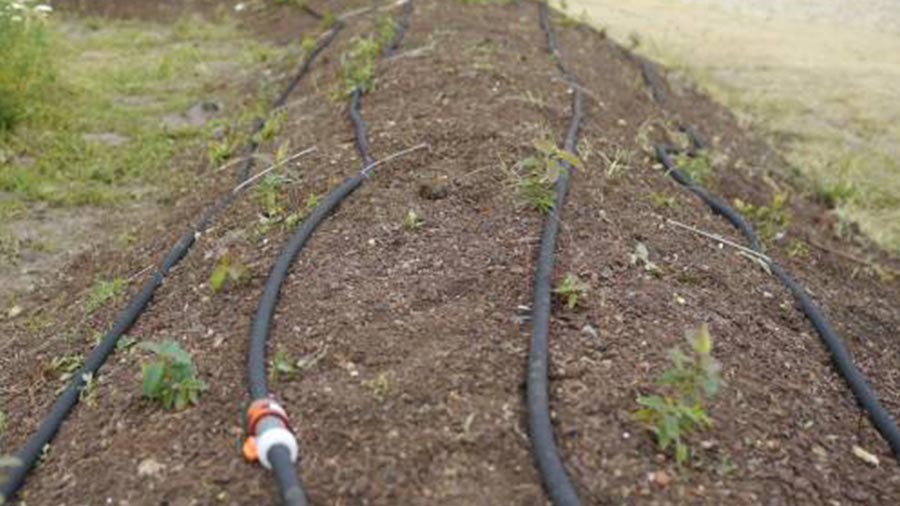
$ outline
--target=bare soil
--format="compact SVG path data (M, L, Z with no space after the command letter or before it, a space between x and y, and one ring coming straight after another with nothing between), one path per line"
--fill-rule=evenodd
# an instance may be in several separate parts
M531 141L544 135L560 138L568 121L570 94L548 53L533 2L473 8L454 1L418 0L400 53L377 66L377 89L364 98L363 109L376 158L426 141L432 148L384 165L319 231L298 259L283 291L269 348L296 358L321 357L294 378L276 378L271 386L287 407L303 450L298 469L314 504L546 504L525 434L523 388L529 331L527 312L542 215L524 205L507 170L531 152ZM726 112L693 90L670 87L667 111L654 106L636 69L617 46L590 29L557 23L563 57L589 93L580 153L586 167L576 173L564 213L557 276L575 272L591 287L575 311L558 304L551 327L551 401L560 451L585 504L900 504L900 474L887 446L861 416L812 329L774 278L735 251L671 226L666 217L739 241L727 224L674 185L644 150L645 139L664 140L666 121L677 118L706 134L719 158L711 187L724 196L763 204L787 184L766 174L781 162ZM261 236L256 231L261 206L251 192L229 209L170 276L129 336L139 341L175 338L194 354L201 376L210 386L198 406L179 413L166 413L140 397L140 350L119 351L109 360L95 389L73 413L21 495L27 505L112 505L274 504L277 494L271 474L240 459L241 417L248 400L245 375L246 337L267 272L290 231L278 226ZM97 272L134 273L158 258L201 207L233 185L220 173L206 187L190 189L166 214L148 223L136 248L92 250L69 267L70 279L29 299L24 316L0 324L0 398L12 421L2 439L3 453L14 451L38 423L62 383L48 365L54 357L85 352L123 304L122 299L87 317L82 310L84 291ZM785 239L770 251L804 282L829 314L890 411L900 407L898 285L882 281L840 256L812 247L806 257L790 257ZM696 456L684 469L657 451L651 436L631 419L636 396L653 391L653 381L667 365L667 351L703 321L710 325L726 385L710 410L715 426L690 440ZM354 35L370 31L374 17L355 19L296 91L283 133L262 147L265 154L287 139L298 149L317 145L320 155L293 168L284 200L300 210L312 193L320 196L360 168L343 104L333 99L341 53ZM877 256L891 266L897 261L863 244L835 240L825 208L794 197L789 237L815 241L838 252ZM254 274L251 283L214 295L206 280L224 251ZM633 153L627 169L611 177L603 157L620 149ZM661 272L652 274L629 260L640 241ZM854 444L878 456L881 465L872 467L852 454ZM402 226L409 209L425 219L418 231ZM672 208L657 208L655 193L673 197Z

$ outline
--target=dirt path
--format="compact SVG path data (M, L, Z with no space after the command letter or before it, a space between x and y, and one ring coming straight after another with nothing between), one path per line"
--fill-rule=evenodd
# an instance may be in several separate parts
M474 7L455 2L419 0L400 54L377 65L377 88L364 99L363 108L376 158L426 141L433 148L384 166L324 224L297 261L282 293L269 350L313 364L294 376L273 378L272 387L289 410L303 450L298 470L315 504L545 504L525 433L523 399L532 275L542 216L521 201L511 167L533 152L533 139L559 139L568 122L570 95L547 51L534 4ZM709 184L728 198L770 202L775 182L754 168L778 160L743 131L730 114L688 89L672 87L666 112L653 105L637 70L618 48L588 29L565 27L557 19L562 55L587 90L587 114L580 151L585 167L574 175L560 238L557 278L573 272L590 285L576 310L557 302L551 326L551 401L558 445L585 504L739 504L898 503L900 475L887 447L864 421L811 329L773 277L734 251L665 224L668 217L733 239L729 226L673 185L645 150L647 141L664 140L673 117L696 126L712 140L717 162ZM290 230L282 225L260 230L261 200L252 194L236 203L171 275L128 337L137 341L175 339L194 354L201 376L210 386L196 408L170 414L140 397L140 350L118 350L89 396L75 411L23 491L27 504L269 504L276 496L270 474L238 458L242 412L248 400L244 368L249 325L267 272ZM203 204L230 187L230 181L211 178L210 185L175 205L162 233L131 250L84 257L82 272L66 285L58 303L27 309L49 321L36 330L24 321L1 323L0 334L11 336L0 361L0 399L14 421L3 435L3 451L17 448L42 416L61 382L47 366L54 358L88 350L120 301L85 319L75 300L94 272L110 264L127 271L156 257ZM895 373L898 285L880 283L844 261L815 249L795 258L781 241L770 252L795 271L827 309L888 407L900 406L900 378ZM715 427L691 440L697 456L687 468L679 469L631 418L637 395L651 391L672 347L701 322L709 322L726 383L711 411ZM293 147L318 146L320 157L292 168L279 198L299 210L312 194L321 196L359 167L343 105L332 100L342 54L354 36L373 30L373 18L353 22L298 90L283 131L260 148L269 154L288 139ZM817 240L840 251L817 205L795 198L788 237ZM209 274L225 251L253 274L249 284L215 295L208 286ZM660 271L652 272L630 260L640 242ZM881 465L873 468L852 454L854 444L878 456ZM420 228L403 225L410 209L425 221Z

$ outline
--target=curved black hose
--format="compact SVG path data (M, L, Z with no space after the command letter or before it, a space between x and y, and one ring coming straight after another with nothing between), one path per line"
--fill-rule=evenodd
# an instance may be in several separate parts
M112 327L86 358L83 365L60 395L36 430L17 454L20 465L8 468L5 481L0 486L0 498L8 500L12 498L24 484L29 473L41 457L45 447L51 442L67 417L79 400L87 377L96 377L99 370L116 347L119 340L133 325L149 305L155 292L169 273L186 255L193 245L197 236L208 228L212 221L232 203L239 193L230 190L203 213L197 222L169 250L159 266L116 319ZM331 34L307 57L306 61L288 86L290 90L294 89L302 76L308 73L310 63L333 39L337 32L333 27ZM252 158L248 156L237 172L238 184L246 180L253 163ZM259 120L253 125L254 132L259 132L265 125L265 121ZM288 95L284 93L272 106L279 107L283 105ZM252 140L245 151L254 152L258 145Z
M279 255L267 279L251 329L248 357L248 369L249 391L252 399L263 399L269 396L266 374L266 346L281 288L295 259L308 242L316 230L346 198L363 184L375 162L370 153L365 123L360 112L362 91L358 86L349 96L348 115L353 128L356 147L362 163L362 170L345 181L322 200L308 217L300 224ZM294 464L283 446L277 445L268 453L284 504L290 506L307 505L306 496L297 476ZM391 46L397 48L403 38L411 9L408 1L404 9L404 20ZM279 458L273 460L277 449Z
M295 471L293 463L288 449L280 445L276 445L269 451L268 456L270 462L276 475L276 479L283 502L284 506L308 506L308 501L304 490Z
M552 502L557 506L576 506L580 503L574 487L563 465L555 442L549 406L548 363L549 359L548 340L551 309L552 285L557 238L560 225L559 212L563 209L568 190L570 177L575 168L564 161L559 161L562 169L556 181L554 207L550 210L544 223L534 281L534 298L532 312L532 338L529 353L527 383L527 408L530 438L533 452L543 483ZM580 87L575 86L572 105L573 115L563 144L566 151L577 155L576 143L583 114L583 99ZM542 1L539 5L541 27L547 35L548 47L563 75L574 84L574 79L567 71L559 55L554 32L550 24L547 4Z
M266 378L266 344L271 324L278 301L281 286L287 275L294 260L318 227L338 206L344 199L359 187L366 178L360 173L346 180L336 189L329 193L300 225L281 252L270 273L258 305L256 315L251 328L248 359L249 387L251 398L256 399L266 398L269 394Z
M779 264L771 260L767 264L772 272L791 293L801 310L815 329L829 353L840 375L844 378L857 401L878 431L888 443L896 458L900 461L900 430L892 417L883 407L861 371L857 368L842 339L833 329L822 311L803 287L790 276ZM740 214L721 200L700 187L685 173L677 168L665 147L657 146L656 151L658 159L664 166L670 176L700 198L716 213L726 218L729 223L740 231L748 241L753 250L762 253L762 245L752 228Z

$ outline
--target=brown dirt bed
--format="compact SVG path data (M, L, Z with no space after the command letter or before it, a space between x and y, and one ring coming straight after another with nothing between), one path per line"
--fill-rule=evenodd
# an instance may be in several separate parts
M545 504L524 426L523 385L530 326L517 319L528 304L542 216L523 206L501 165L510 166L530 152L530 141L546 132L560 138L569 117L569 94L545 48L533 3L482 7L418 0L400 55L378 65L378 87L362 102L376 158L425 141L433 148L383 166L315 235L286 282L269 346L297 358L318 353L324 358L296 378L271 383L292 414L303 452L299 470L314 504ZM677 116L715 139L713 151L725 155L711 187L724 195L765 202L774 192L764 177L776 158L739 127L731 116L691 90L673 90L667 112L653 106L636 70L605 40L588 29L558 27L563 57L590 93L582 140L585 168L576 174L563 218L557 273L574 272L591 284L579 310L556 307L551 328L551 390L557 439L566 466L587 504L900 504L900 474L886 445L863 419L814 332L774 279L741 255L666 224L666 217L733 238L734 232L660 172L639 144L639 131ZM198 407L171 415L140 398L139 352L118 352L104 368L92 403L77 407L21 496L28 505L274 504L276 487L269 473L242 462L236 451L247 394L244 365L249 327L266 274L289 232L277 227L260 239L253 233L260 207L251 193L232 207L172 274L129 336L141 340L175 338L191 351L209 388ZM232 185L224 176L182 201L131 251L100 252L81 258L71 281L33 301L25 317L0 324L4 336L0 397L13 422L2 439L4 452L17 448L41 418L61 383L44 369L53 357L90 349L94 330L109 324L120 301L85 321L78 302L96 272L134 273L161 254L200 206ZM851 274L855 265L816 249L795 260L777 243L771 253L796 273L822 303L890 411L900 406L897 285ZM681 470L657 452L650 436L630 419L637 395L648 392L684 330L709 322L726 384L710 411L716 425L693 440L699 450L694 466ZM310 194L322 195L359 167L343 105L330 100L340 54L352 36L372 28L369 18L353 23L298 90L282 137L263 147L265 153L289 138L295 148L317 145L321 155L298 168L285 198L300 208ZM856 251L863 247L837 242L821 218L825 210L797 195L789 237L814 238L838 250ZM218 255L226 250L255 274L250 284L216 296L205 283ZM635 153L628 171L610 178L600 155L620 148ZM638 242L645 243L663 275L653 276L628 261ZM422 198L421 185L446 185L450 194L439 201ZM851 455L856 444L879 456L882 465L873 468ZM405 230L402 218L412 208L426 221L419 231ZM138 465L149 458L165 466L155 476L139 476ZM671 194L677 204L664 212L653 206L653 193ZM661 470L676 478L664 488L648 478ZM720 472L726 458L737 468L730 474Z

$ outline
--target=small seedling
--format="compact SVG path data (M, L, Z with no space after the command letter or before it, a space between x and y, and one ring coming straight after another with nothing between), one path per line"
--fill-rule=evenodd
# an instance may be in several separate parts
M7 427L8 422L8 418L5 412L1 410L0 411L0 437L3 437L2 436L5 431Z
M519 176L519 191L524 200L537 210L543 214L547 214L556 205L556 197L554 185L562 169L559 163L564 162L575 168L581 168L581 162L578 157L560 148L550 141L544 140L537 140L532 143L537 153L520 161L517 165Z
M343 96L349 96L357 88L364 93L374 90L375 59L381 51L381 46L375 38L371 37L358 37L353 40L350 47L341 57L341 76L343 84Z
M126 281L120 278L116 278L112 280L97 280L91 287L84 309L87 314L93 313L103 305L123 292L126 285Z
M214 293L219 293L226 289L244 285L249 282L252 276L249 269L243 264L232 259L230 255L224 254L218 261L215 268L210 275L209 284Z
M317 46L316 38L310 35L306 35L302 40L300 44L300 48L302 52L306 55L310 54L314 51Z
M675 197L668 195L664 193L656 192L651 195L651 197L654 207L658 209L667 209L675 207L677 203Z
M60 381L66 381L71 378L74 373L82 367L83 363L83 357L78 354L72 354L53 358L47 370L52 374L58 376Z
M809 249L806 243L798 239L793 239L789 244L787 248L787 252L790 257L800 259L807 258L809 255Z
M566 307L571 310L577 306L580 298L586 296L589 286L573 274L568 272L560 284L554 289L554 293L560 296L565 302Z
M383 402L387 397L391 388L390 379L386 373L381 373L376 378L369 380L362 381L363 386L369 389L373 397L379 402Z
M409 231L415 231L420 229L425 223L424 219L420 216L413 210L409 210L404 217L403 226Z
M140 348L153 353L153 359L142 364L142 395L147 398L160 403L166 410L179 410L198 403L200 393L207 388L206 384L198 378L191 354L183 349L176 341L169 340L161 342L152 342L139 344Z
M639 396L636 401L642 407L634 412L634 418L645 426L655 437L660 450L667 451L674 449L674 456L679 465L685 464L691 454L686 439L692 432L712 426L712 420L707 411L708 406L720 387L720 364L712 356L713 341L707 326L703 324L700 328L687 334L687 338L690 344L690 351L687 355L677 346L670 351L671 367L663 373L657 383L662 391L659 395Z
M756 225L757 231L760 236L765 242L776 238L783 234L790 223L790 211L787 205L788 201L788 193L779 193L774 196L769 204L764 206L756 206L738 199L734 199L734 205L737 210L752 221Z
M607 166L606 173L608 178L615 179L622 175L630 170L633 157L633 152L622 148L616 148L613 152L611 156L602 151L600 154Z
M675 165L680 170L688 175L692 180L698 184L704 184L712 173L712 161L709 155L706 151L699 151L691 155L685 154L679 154L674 156Z
M280 109L269 116L269 118L264 122L263 127L256 135L254 139L257 143L260 143L274 139L279 134L287 119L287 115L285 109Z
M79 398L81 402L90 407L94 406L96 402L97 384L93 374L89 372L82 374L82 379L84 384L80 393Z
M277 351L272 358L270 362L270 375L273 381L275 381L282 378L288 380L294 379L297 375L314 366L327 355L327 347L320 350L295 360L287 353L282 350Z
M210 142L207 147L207 156L211 165L218 166L227 161L233 154L235 147L233 143L226 138L222 140Z

